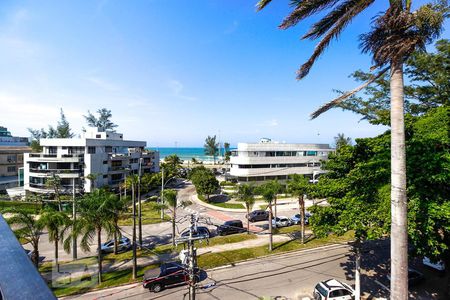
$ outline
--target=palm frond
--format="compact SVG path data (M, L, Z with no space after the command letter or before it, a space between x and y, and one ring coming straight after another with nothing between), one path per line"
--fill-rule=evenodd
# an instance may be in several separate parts
M272 0L261 0L256 4L256 8L258 12L259 11L265 8Z
M340 0L308 0L306 1L294 1L298 4L291 3L297 7L282 21L278 28L285 29L297 25L301 21L310 16L318 12L333 6Z
M309 72L316 60L324 51L333 39L337 38L341 32L350 22L354 17L366 8L373 2L362 0L365 5L356 6L352 7L349 11L335 22L334 26L329 30L316 46L314 51L310 58L300 68L297 73L297 79L299 80L305 77Z
M372 76L365 82L356 88L350 91L345 93L329 102L328 102L315 111L310 115L310 119L314 119L316 118L323 113L336 106L343 101L363 89L376 80L382 76L389 68L390 67L386 67L376 74Z
M374 0L348 0L341 4L335 8L318 22L314 24L308 32L301 38L304 39L309 38L314 39L318 38L327 32L331 28L343 17L350 15L351 19L360 12L368 7L373 4Z

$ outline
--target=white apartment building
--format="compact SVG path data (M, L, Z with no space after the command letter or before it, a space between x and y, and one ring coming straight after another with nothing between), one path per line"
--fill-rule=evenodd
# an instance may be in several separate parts
M70 138L41 139L40 144L43 148L43 153L26 153L24 157L24 186L26 191L37 193L51 193L52 189L46 186L47 178L56 175L61 178L61 193L72 193L74 187L77 193L93 191L92 189L104 186L109 186L113 189L118 188L119 184L123 182L128 174L137 174L141 168L141 174L159 172L159 152L145 150L146 142L123 140L123 135L119 133L104 131L99 128L91 128L79 138ZM94 180L87 179L90 174L94 175Z
M315 180L318 174L323 173L321 169L321 161L328 159L329 153L335 151L327 144L298 144L273 142L269 139L261 139L260 143L238 143L237 149L232 151L232 155L230 159L230 176L241 182L262 181L275 179L280 180L285 180L289 178L289 175L296 174L302 174L311 178L311 180Z

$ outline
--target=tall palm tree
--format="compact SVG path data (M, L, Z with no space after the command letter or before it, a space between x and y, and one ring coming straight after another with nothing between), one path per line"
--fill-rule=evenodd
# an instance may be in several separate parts
M335 138L334 136L335 146L336 150L337 150L341 147L347 145L351 145L352 143L352 141L350 137L345 137L344 133L338 133L338 134Z
M164 198L164 203L171 208L172 212L172 246L175 246L175 238L176 218L177 198L177 191L172 189L166 189L168 190L164 190L162 197Z
M68 215L64 212L58 211L51 209L45 209L41 215L39 220L42 224L47 229L48 233L49 241L54 243L55 261L57 272L59 272L58 253L58 246L61 240L62 242L67 229L70 228L72 222Z
M240 184L238 188L237 195L237 199L240 201L244 202L247 212L247 216L249 216L251 207L253 207L253 206L255 202L254 192L254 188L251 186L247 184ZM247 231L248 235L250 232L250 228L249 230L250 225L250 221L248 219L247 222Z
M273 247L272 226L272 217L273 219L272 210L272 204L276 197L280 189L280 185L275 179L271 181L266 182L260 186L259 187L259 192L267 203L268 203L269 209L269 251L272 251Z
M86 179L90 180L89 181L90 191L92 192L94 188L94 181L96 180L97 176L97 174L93 173L86 175Z
M305 229L304 227L305 213L305 208L304 195L307 194L309 186L309 180L305 176L297 174L293 174L288 182L288 191L292 194L298 197L299 206L301 223L300 222L301 230L301 242L303 245L304 241Z
M34 215L24 210L15 209L11 209L6 212L12 213L12 217L8 218L7 222L9 223L11 227L14 226L17 228L13 231L17 237L17 238L22 239L31 244L33 248L32 256L31 258L37 269L38 268L39 260L39 242L42 231L44 227L43 222Z
M45 183L45 185L49 188L53 189L54 195L55 200L57 200L58 204L59 211L62 211L62 206L60 198L61 178L57 175L54 174L56 173L52 173L51 177L47 177Z
M128 198L124 197L118 197L120 198L115 201L110 201L109 204L111 205L110 210L112 214L113 229L114 249L114 254L118 254L118 238L121 237L121 233L119 225L119 221L121 214L127 210L128 200Z
M216 135L212 136L214 137L209 136L205 139L204 150L204 151L206 155L213 156L213 161L215 165L216 158L218 154L218 144L216 141Z
M407 272L408 266L407 243L407 219L405 131L404 128L403 63L412 52L417 49L425 50L425 45L430 42L441 33L443 20L448 15L448 8L446 4L439 4L435 5L425 4L412 13L411 8L412 0L389 0L389 6L384 13L376 15L369 33L361 35L362 52L372 54L374 65L371 69L378 70L369 80L360 86L325 104L312 114L312 118L316 117L372 83L390 69L391 117L391 267L391 299L406 299L408 295ZM287 29L314 15L319 15L320 19L314 23L302 39L320 39L312 55L300 68L297 74L298 79L304 78L309 72L316 60L325 50L333 39L337 39L346 26L358 15L373 4L376 0L292 0L293 11L280 23L280 29ZM260 0L257 5L258 10L263 9L272 0Z
M90 193L87 193L79 203L79 216L73 230L72 234L76 236L81 236L81 241L80 246L83 251L90 251L90 244L94 242L95 236L97 237L97 245L98 275L99 285L102 281L102 263L101 240L101 234L104 229L110 238L115 230L113 219L113 215L111 212L112 202L117 201L117 196L104 189L97 189ZM72 237L67 237L64 242L64 249L68 252L70 252L70 245L72 241Z

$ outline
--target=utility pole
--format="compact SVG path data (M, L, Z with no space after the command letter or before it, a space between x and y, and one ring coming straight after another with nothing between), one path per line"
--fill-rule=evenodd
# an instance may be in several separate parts
M138 220L139 240L139 248L142 249L142 242L143 244L142 235L142 219L141 212L142 214L141 201L141 173L142 157L140 157L139 160L138 182L138 206L139 204L138 211ZM139 155L142 156L142 154Z
M135 279L137 278L137 266L136 247L136 210L135 191L134 181L132 184L132 199L133 205L132 209L133 219L132 238L133 265L132 270L132 278Z
M72 195L73 202L73 206L72 219L73 219L72 232L74 232L76 221L76 206L75 187L75 178L73 178ZM72 234L72 252L73 260L76 260L77 258L77 238L75 234Z
M164 217L164 210L163 206L164 202L163 200L164 186L164 168L161 168L162 175L161 190L161 195L160 199L161 203L161 221Z
M194 248L194 242L192 238L192 234L194 231L196 226L195 221L196 223L195 217L192 213L191 215L191 224L189 238L188 244L189 248L189 280L189 300L195 300L195 283L194 272L196 261L196 251Z

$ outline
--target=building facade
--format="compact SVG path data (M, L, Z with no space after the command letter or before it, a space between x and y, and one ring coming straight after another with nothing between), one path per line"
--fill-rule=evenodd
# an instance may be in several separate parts
M141 174L159 172L159 152L145 150L146 142L123 140L123 135L119 133L104 131L98 128L91 129L85 132L81 138L65 139L41 139L40 144L43 148L43 153L30 153L25 155L24 166L24 185L26 191L37 193L51 193L53 189L46 184L47 179L56 175L60 178L61 192L66 193L79 192L89 192L104 185L116 190L129 174L138 174L140 169Z
M321 161L328 159L329 153L335 151L327 144L293 144L272 142L270 139L263 139L258 143L238 143L237 149L232 151L232 155L230 159L230 176L237 179L240 182L256 182L276 179L277 180L287 180L291 174L302 174L308 176L312 181L316 181L317 175L324 172L321 169Z
M29 147L28 138L24 137L16 137L12 136L10 132L4 127L0 126L0 191L4 191L8 188L16 187L16 186L20 185L19 180L18 174L22 167L23 167L24 153L31 152L31 148Z

